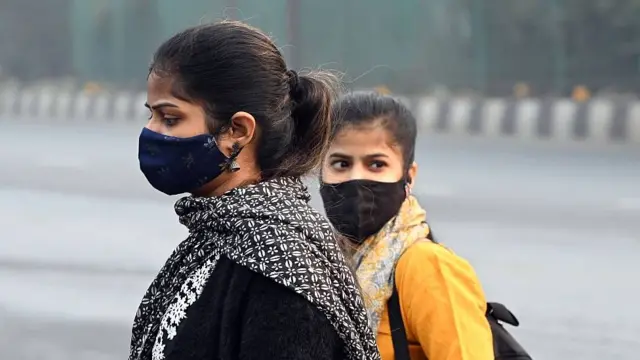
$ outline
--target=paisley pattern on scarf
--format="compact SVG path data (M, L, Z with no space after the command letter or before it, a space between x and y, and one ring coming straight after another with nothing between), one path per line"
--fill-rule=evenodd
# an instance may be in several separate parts
M415 197L409 195L402 205L397 215L384 225L380 231L367 239L358 249L352 257L356 266L356 274L361 286L369 317L369 323L371 328L377 331L382 313L393 291L395 267L400 257L410 246L419 241L426 241L430 231L426 218L426 212L420 205Z
M176 248L145 294L134 319L129 360L162 360L165 343L172 340L187 305L195 303L199 294L198 289L212 271L219 256L224 255L233 261L292 289L319 308L327 317L345 343L348 358L362 360L380 359L375 336L368 324L368 318L361 295L353 274L348 267L329 223L322 215L309 206L310 196L305 185L298 178L281 178L235 189L219 197L204 198L186 197L177 201L175 208L181 223L189 229L190 236Z

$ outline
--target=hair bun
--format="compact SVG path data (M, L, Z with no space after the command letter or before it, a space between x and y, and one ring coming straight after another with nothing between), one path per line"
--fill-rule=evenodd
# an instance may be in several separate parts
M289 70L285 73L287 73L289 86L290 88L290 95L292 99L296 100L300 99L303 94L301 94L300 78L298 74L295 70Z

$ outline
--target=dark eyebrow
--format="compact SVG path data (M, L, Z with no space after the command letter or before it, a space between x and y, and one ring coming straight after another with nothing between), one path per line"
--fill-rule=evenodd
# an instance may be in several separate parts
M368 158L378 158L381 157L386 158L390 157L386 154L382 153L373 153L375 154L370 154L365 157Z
M147 103L144 104L144 106L150 109L156 110L160 109L164 107L169 107L178 108L178 106L172 103L168 102L160 102L151 106Z
M367 155L363 157L367 159L384 158L388 158L390 157L386 154L382 153L376 153L372 154L367 154ZM353 156L348 155L341 153L333 153L328 156L331 158L349 159L353 159Z
M337 153L331 153L330 156L332 158L351 159L354 157L341 153L339 153L335 152Z

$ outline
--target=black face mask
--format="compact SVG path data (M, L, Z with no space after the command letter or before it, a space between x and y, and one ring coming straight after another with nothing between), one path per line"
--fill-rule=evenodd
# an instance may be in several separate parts
M406 182L404 179L397 182L389 183L367 180L353 180L335 184L321 184L320 192L328 219L339 232L347 237L354 243L359 245L367 238L376 233L392 218L397 214L406 197Z

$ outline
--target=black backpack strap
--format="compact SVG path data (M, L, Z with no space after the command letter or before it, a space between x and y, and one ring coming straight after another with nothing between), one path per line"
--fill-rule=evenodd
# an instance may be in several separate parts
M393 292L388 302L388 309L390 326L395 358L395 360L410 360L409 349L405 326L402 318L401 307L399 299L399 295L394 280Z
M486 316L495 318L495 319L508 324L515 327L519 327L519 321L511 311L504 305L500 303L492 302L487 302L487 311Z

